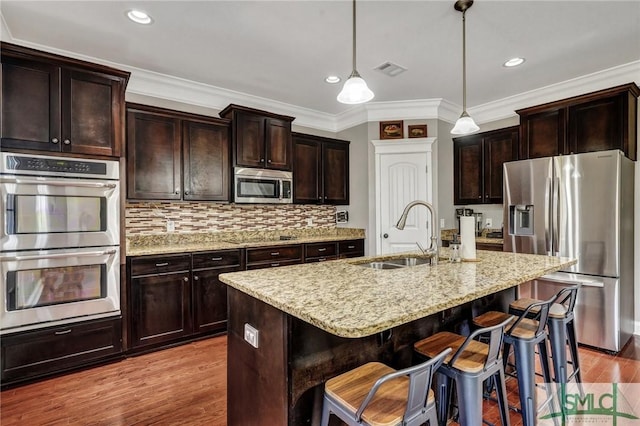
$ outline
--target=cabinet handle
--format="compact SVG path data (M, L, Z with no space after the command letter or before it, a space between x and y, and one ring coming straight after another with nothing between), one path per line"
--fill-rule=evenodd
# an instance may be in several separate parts
M219 261L223 259L222 257L214 257L210 259L213 261Z
M319 248L318 251L321 252L328 250L325 248Z
M72 144L70 143L72 142L68 139L66 139L62 142L66 145Z
M185 195L189 195L189 191L188 190L184 192Z
M70 329L65 329L67 330L57 331L53 333L56 335L63 335L71 333L72 330Z
M59 139L54 137L54 138L51 139L51 142L54 144L58 144L59 140Z
M162 267L167 266L170 264L167 262L163 263L156 263L155 266L158 267Z
M353 249L356 247L352 245L351 245L346 247L349 249Z
M269 266L273 267L277 267L281 265L278 263L273 263Z
M198 276L194 276L194 281L198 281L199 279L199 277Z
M188 282L189 280L189 278L188 277L184 277L183 280L184 282Z
M318 262L326 261L327 259L324 257L322 257L318 259Z
M264 158L261 158L260 161L260 163L264 163L265 159L264 161Z
M277 256L281 253L277 252L271 252L271 255L273 256Z
M478 199L481 199L483 197L480 195L479 194Z
M180 194L180 190L175 190L175 194Z
M272 160L268 160L268 163L272 163Z
M322 200L322 196L321 196L317 198L319 199L317 200Z

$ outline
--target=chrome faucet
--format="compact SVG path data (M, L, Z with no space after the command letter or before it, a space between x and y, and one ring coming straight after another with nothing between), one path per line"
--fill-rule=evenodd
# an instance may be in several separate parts
M431 264L436 265L438 261L438 247L437 226L436 228L437 219L435 210L432 205L424 201L417 200L410 203L405 207L403 212L395 227L400 230L404 229L409 211L416 205L423 205L430 211L432 220L432 231L430 240L431 244L428 250L423 250L418 243L418 246L424 254L431 254Z

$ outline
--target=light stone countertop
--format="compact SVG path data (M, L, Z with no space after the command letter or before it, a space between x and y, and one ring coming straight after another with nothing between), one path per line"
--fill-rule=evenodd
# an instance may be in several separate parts
M219 279L226 284L334 335L350 338L365 337L517 285L576 263L575 259L550 257L538 255L509 253L478 250L478 262L449 263L442 260L437 266L421 265L396 269L379 270L359 266L353 263L370 260L374 258L357 258L222 274ZM448 249L443 248L440 256L448 256Z
M319 228L315 229L288 229L273 231L251 231L172 234L155 234L134 236L127 238L126 256L134 256L151 255L232 249L275 246L321 242L341 241L365 238L364 229L346 228ZM292 239L279 240L280 236L294 237Z

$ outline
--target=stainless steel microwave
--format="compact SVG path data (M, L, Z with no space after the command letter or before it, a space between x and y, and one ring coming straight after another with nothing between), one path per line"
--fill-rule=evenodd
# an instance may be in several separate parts
M237 167L234 170L234 203L256 203L285 204L293 202L293 191L292 172L275 170Z

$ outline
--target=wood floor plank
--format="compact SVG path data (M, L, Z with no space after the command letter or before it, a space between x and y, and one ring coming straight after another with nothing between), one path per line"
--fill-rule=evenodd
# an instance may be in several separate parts
M0 422L1 426L85 425L100 426L165 425L226 426L226 360L227 336L220 336L149 354L130 358L114 363L0 392ZM630 343L615 356L581 346L580 353L584 382L623 382L640 383L640 337L634 336ZM484 401L485 419L499 425L499 416L494 401ZM517 381L511 377L507 382L508 398L511 404L518 405ZM512 411L510 415L512 426L522 425L521 416Z

